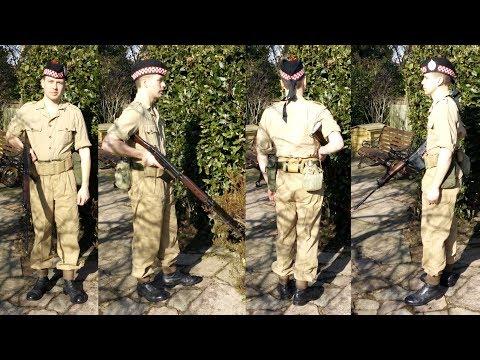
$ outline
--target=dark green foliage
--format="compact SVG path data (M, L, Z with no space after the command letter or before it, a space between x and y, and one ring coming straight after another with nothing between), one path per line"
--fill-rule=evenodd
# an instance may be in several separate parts
M245 46L195 45L182 46L146 46L142 48L141 57L155 58L163 62L169 71L165 79L166 91L158 103L159 114L166 122L167 157L210 195L220 195L228 191L231 185L227 175L229 170L240 173L244 172L245 112ZM178 209L181 218L187 218L198 228L204 225L207 220L197 201L182 187L178 186L176 190Z

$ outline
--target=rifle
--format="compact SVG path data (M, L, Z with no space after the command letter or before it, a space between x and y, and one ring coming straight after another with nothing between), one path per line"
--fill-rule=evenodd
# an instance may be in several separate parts
M228 225L242 238L244 238L245 230L244 226L231 217L226 211L202 190L189 178L182 173L171 163L168 160L159 150L159 149L142 139L138 134L133 134L132 140L142 146L151 153L164 169L166 177L163 177L166 182L175 179L180 180L187 189L203 204L217 213L224 222Z
M321 125L312 135L313 138L317 140L320 144L322 146L323 146L329 143L327 141L324 137L321 131Z
M417 171L422 170L425 166L422 157L426 150L426 142L424 142L416 151L406 158L399 161L388 167L385 175L378 179L377 180L377 186L371 191L358 203L353 207L352 206L352 211L355 210L363 203L376 191L383 186L389 181L398 173L402 170L407 166Z
M27 135L25 132L25 137L23 150L22 155L22 162L23 168L22 172L23 176L23 207L25 212L24 217L24 233L23 242L24 250L25 254L28 254L29 246L29 230L32 225L31 218L30 189L30 177L35 182L37 181L37 177L31 174L30 163L31 159L30 152L30 146Z

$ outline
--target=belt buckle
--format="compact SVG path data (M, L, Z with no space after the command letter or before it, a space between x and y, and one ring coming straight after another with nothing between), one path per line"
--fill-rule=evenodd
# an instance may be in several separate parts
M287 164L287 171L291 173L294 173L299 172L300 168L299 163L296 159L294 160L289 160ZM296 164L296 168L295 166Z

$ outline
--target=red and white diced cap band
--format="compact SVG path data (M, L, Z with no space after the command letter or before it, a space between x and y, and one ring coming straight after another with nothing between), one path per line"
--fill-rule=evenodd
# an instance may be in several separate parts
M167 70L160 67L146 67L141 69L140 69L132 74L131 76L133 80L136 80L138 77L149 74L156 74L165 75L167 72Z
M443 73L444 73L454 78L456 77L456 75L454 71L447 67L440 65L437 67L437 71Z
M301 70L296 73L295 73L292 75L290 75L286 73L281 70L280 69L280 74L281 78L282 78L286 80L297 80L301 78L305 73L304 69L301 69Z
M60 79L64 78L64 73L62 72L57 72L50 69L44 69L43 74L47 76L54 77L52 78Z
M428 72L428 70L431 72L438 72L451 76L452 78L456 78L456 75L454 71L448 67L441 65L437 65L436 61L431 60L428 64L427 66L422 66L420 71L424 74Z

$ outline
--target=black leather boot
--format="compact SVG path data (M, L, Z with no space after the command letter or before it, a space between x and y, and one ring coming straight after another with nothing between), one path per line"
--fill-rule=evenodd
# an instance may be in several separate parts
M425 284L422 288L415 292L407 296L404 301L407 305L418 306L424 305L433 300L438 299L443 296L443 292L440 285L435 285Z
M161 288L158 287L153 285L153 282L147 282L145 283L138 283L137 286L137 292L140 297L144 297L146 299L150 302L157 302L165 300L169 298L170 297L170 293Z
M63 293L69 296L72 303L77 304L84 303L88 300L88 296L84 290L78 287L78 285L72 280L64 280Z
M275 291L277 296L280 300L290 300L292 297L294 293L295 289L294 281L292 280L288 280L286 284L284 284L280 282L278 283Z
M440 281L440 285L444 286L445 287L451 287L455 285L460 275L452 271L445 271L441 273ZM427 275L428 274L424 273L419 277L425 284L425 279Z
M163 284L167 287L173 287L179 284L183 285L184 286L192 286L202 281L203 279L202 277L183 273L178 270L177 269L174 273L167 275L163 274Z
M294 294L293 297L292 303L295 305L299 306L303 306L307 304L309 302L318 298L316 289L312 287L308 287L305 289L296 289Z
M40 300L43 296L49 289L50 282L48 276L43 276L45 277L39 277L36 282L32 289L27 293L26 298L28 300L35 301Z

